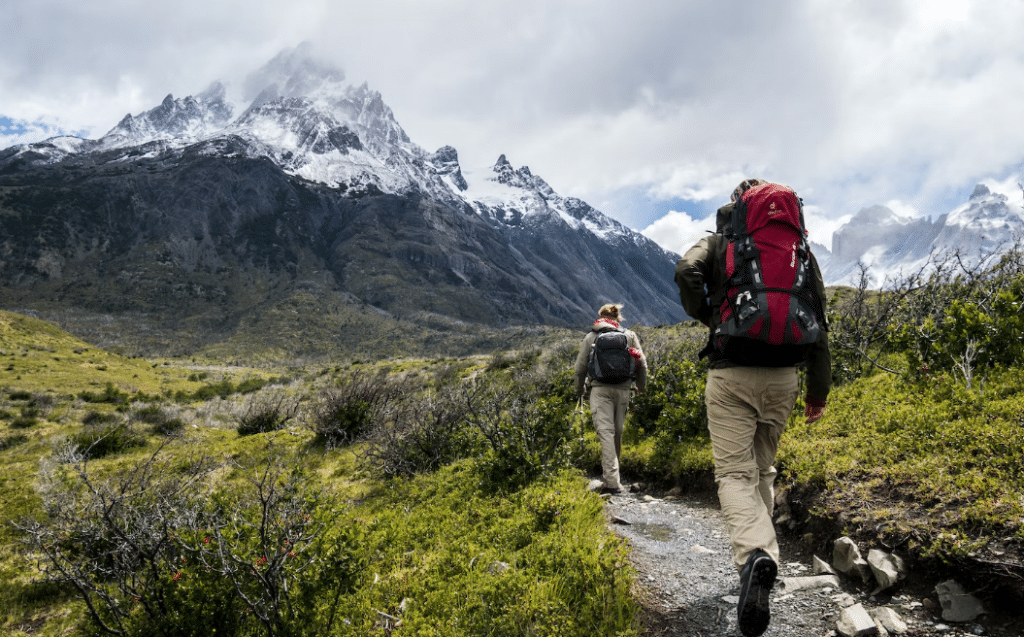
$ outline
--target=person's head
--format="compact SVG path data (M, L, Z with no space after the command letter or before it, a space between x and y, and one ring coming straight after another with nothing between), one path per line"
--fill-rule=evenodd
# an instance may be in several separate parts
M608 319L621 324L622 318L621 310L623 306L622 304L606 304L600 308L599 313L600 318Z
M761 179L751 178L753 179L746 179L740 183L731 195L731 201L735 202L739 201L741 197L746 191L755 186L762 185L768 183Z

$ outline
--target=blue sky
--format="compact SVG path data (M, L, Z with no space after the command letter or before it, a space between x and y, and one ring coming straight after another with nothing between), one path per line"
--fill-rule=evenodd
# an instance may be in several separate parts
M512 4L466 0L321 0L128 3L118 0L7 0L0 22L0 127L0 148L69 130L91 139L103 135L126 114L152 109L169 93L179 97L200 92L217 79L234 86L282 50L307 41L346 72L348 79L379 91L413 141L428 150L454 145L468 173L490 166L503 153L515 167L526 165L562 195L579 197L672 250L682 251L740 179L755 176L790 184L805 198L812 239L829 246L831 233L861 208L883 203L905 215L937 217L962 203L980 181L1018 201L1024 150L1024 37L1024 0L775 0L771 2L684 0L520 0Z

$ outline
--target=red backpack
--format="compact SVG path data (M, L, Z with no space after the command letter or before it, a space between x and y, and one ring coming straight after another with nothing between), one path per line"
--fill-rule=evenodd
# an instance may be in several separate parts
M712 344L718 353L739 364L758 366L790 366L802 360L809 346L818 340L824 329L822 306L814 291L810 252L806 237L801 201L790 187L767 183L749 188L736 203L733 210L731 228L724 231L728 242L725 267L725 296L721 303L721 322L712 336Z

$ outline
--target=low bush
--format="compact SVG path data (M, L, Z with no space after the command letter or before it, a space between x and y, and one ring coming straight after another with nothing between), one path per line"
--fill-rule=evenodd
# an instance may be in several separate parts
M85 634L156 635L303 635L330 632L339 598L350 591L363 568L361 527L337 522L333 507L298 468L307 463L272 452L261 462L234 466L243 479L222 492L215 489L209 478L221 466L202 457L186 463L162 460L159 452L106 480L95 477L83 455L47 464L40 480L45 516L17 522L26 544L42 557L42 571L48 581L72 586L86 602L88 622Z
M348 445L364 437L373 426L390 424L389 411L414 391L414 387L407 377L390 375L384 370L374 374L362 371L355 371L339 379L336 385L323 389L315 399L312 408L310 427L316 435L317 443L330 447Z
M133 407L130 413L131 420L148 424L152 432L157 435L168 436L177 436L185 429L185 422L165 407L155 403L149 404L139 404Z
M300 404L298 400L284 392L274 392L261 394L248 400L238 418L237 432L241 435L250 435L275 431L283 429L291 419L295 417L299 410Z
M97 426L108 425L119 421L119 416L114 413L91 410L86 412L82 419L82 424L88 426Z
M21 407L20 414L11 421L11 427L15 429L26 429L36 426L39 422L40 410L36 407L29 405Z
M107 383L102 393L97 393L86 391L79 393L78 397L85 402L90 403L107 403L117 405L127 405L131 399L131 395L118 389L111 383Z
M0 452L28 442L28 437L24 434L19 433L7 436L0 437Z
M83 455L90 459L96 459L126 451L130 449L145 446L146 442L145 437L129 424L121 422L113 422L91 426L86 425L83 431L71 436L69 440L79 451Z
M406 476L435 471L454 461L474 456L483 451L481 435L468 423L467 416L474 408L480 394L473 386L450 383L433 392L404 400L392 410L388 419L379 421L367 432L367 440L360 453L363 468L378 476Z
M574 404L559 397L546 395L540 391L534 378L508 382L504 381L483 380L477 391L479 395L466 415L469 424L479 432L487 447L484 464L487 468L487 488L500 490L520 488L540 476L551 475L572 465L573 443Z

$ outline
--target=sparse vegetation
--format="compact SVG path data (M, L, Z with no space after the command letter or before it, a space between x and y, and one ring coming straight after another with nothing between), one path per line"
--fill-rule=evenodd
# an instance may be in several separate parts
M496 353L489 358L373 361L278 371L290 378L287 388L264 370L223 368L191 361L144 362L105 353L24 318L1 313L0 349L19 365L0 374L0 498L5 546L22 545L0 555L0 635L39 617L36 634L55 635L63 632L151 634L159 627L205 626L222 635L359 634L638 634L624 547L606 531L598 497L586 491L581 474L598 469L598 447L587 416L576 413L571 372L579 335L570 333L524 352ZM968 276L955 270L886 291L833 290L832 318L836 384L824 419L807 426L798 404L779 453L780 481L798 518L823 546L841 532L877 542L924 567L958 567L994 582L1021 579L1024 503L1020 327L1024 268L1011 258ZM634 398L622 452L626 475L666 487L708 484L712 464L703 409L704 365L695 359L707 332L696 323L638 329L651 367L647 392ZM54 367L68 382L53 386ZM46 366L29 364L45 350Z

